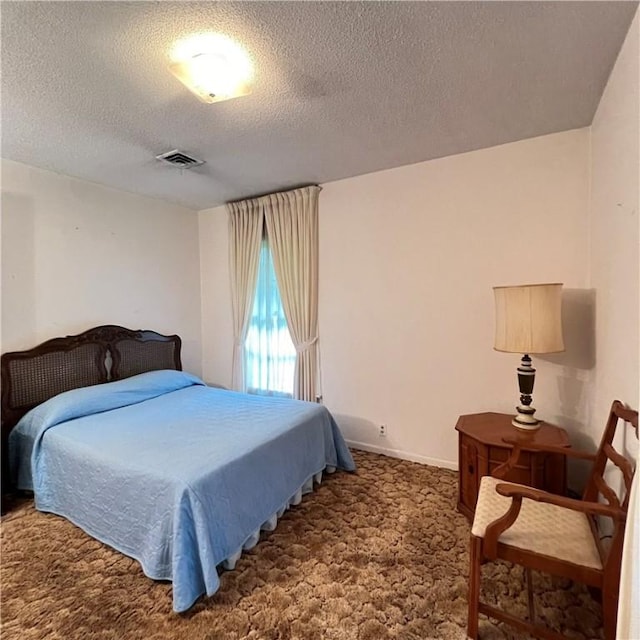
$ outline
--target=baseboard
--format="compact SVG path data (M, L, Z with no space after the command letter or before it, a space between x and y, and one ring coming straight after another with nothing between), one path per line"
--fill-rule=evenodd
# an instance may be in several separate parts
M346 440L347 445L351 448L370 452L419 463L448 469L458 471L458 463L414 454L399 450L386 448L361 442Z

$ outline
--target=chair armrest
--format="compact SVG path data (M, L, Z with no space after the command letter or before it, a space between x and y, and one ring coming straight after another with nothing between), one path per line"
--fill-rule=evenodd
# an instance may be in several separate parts
M551 504L577 511L589 514L611 517L613 520L622 521L626 520L626 513L624 510L601 503L581 500L560 496L530 487L521 486L505 483L501 483L496 486L496 491L501 495L512 498L517 495L523 498L527 498L539 502Z
M572 499L525 486L501 483L496 486L496 490L500 495L513 499L507 512L501 517L492 522L485 528L484 545L485 554L491 561L497 557L497 548L498 540L502 533L514 524L519 514L522 504L522 499L527 498L539 502L547 503L589 514L608 516L617 522L626 520L626 512L621 509L599 503Z

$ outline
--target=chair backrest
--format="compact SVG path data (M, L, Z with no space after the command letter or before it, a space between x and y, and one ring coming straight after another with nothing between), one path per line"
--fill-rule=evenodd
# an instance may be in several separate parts
M636 438L638 434L638 412L628 409L619 401L615 400L612 405L600 445L597 451L594 463L583 494L583 500L595 502L604 502L627 513L630 491L635 469L631 462L623 455L616 450L613 443L619 421L622 420L635 430ZM616 570L609 564L620 565L625 525L624 519L614 522L611 534L600 529L597 518L593 517L591 521L591 526L605 570ZM621 487L618 492L611 487L606 478L608 463L612 463L620 472L622 479ZM610 544L605 544L604 540L610 538Z

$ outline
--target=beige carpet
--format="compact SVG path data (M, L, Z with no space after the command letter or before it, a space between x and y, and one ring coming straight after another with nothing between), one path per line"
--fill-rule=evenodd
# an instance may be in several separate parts
M62 518L36 512L28 501L2 518L1 614L3 640L62 639L232 640L237 639L292 640L465 639L469 524L455 510L457 478L453 472L356 451L357 474L336 473L283 517L275 531L262 536L260 544L242 557L235 571L224 572L219 593L196 604L186 615L171 612L171 584L155 582L144 576L138 563L95 541ZM538 610L553 626L572 638L601 638L600 609L583 587L533 574ZM504 564L483 568L484 598L521 615L527 609L521 571ZM525 637L481 618L481 639Z

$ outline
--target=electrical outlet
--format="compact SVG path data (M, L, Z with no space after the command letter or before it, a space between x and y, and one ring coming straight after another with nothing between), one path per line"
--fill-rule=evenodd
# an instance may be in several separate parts
M381 424L379 427L379 436L382 437L386 437L387 433L387 429L386 424Z

